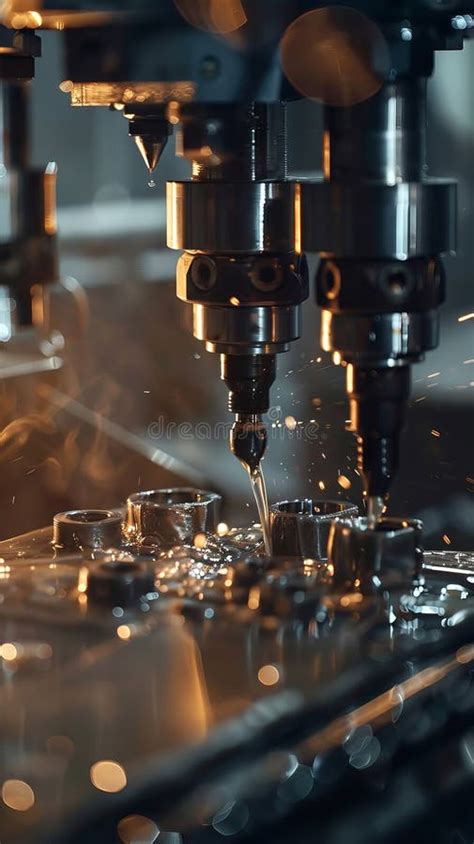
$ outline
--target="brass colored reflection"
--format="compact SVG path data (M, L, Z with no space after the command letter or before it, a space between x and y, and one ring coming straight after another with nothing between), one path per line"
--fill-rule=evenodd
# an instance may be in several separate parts
M389 54L385 38L376 24L357 10L346 7L313 10L297 18L287 29L280 43L281 60L284 72L293 86L304 96L319 100L329 106L351 106L370 98L381 88L384 76L389 66Z
M226 34L234 31L245 25L247 18L241 0L175 0L175 4L179 12L186 21L194 27L219 34Z

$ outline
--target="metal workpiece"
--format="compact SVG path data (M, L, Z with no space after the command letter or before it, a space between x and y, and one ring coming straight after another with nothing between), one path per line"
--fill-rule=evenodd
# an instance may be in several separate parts
M130 495L127 501L127 530L129 537L141 543L162 548L170 548L176 545L193 545L196 536L200 534L214 534L217 528L221 498L217 493L191 488L181 488L181 487L140 492Z
M295 212L296 183L289 181L236 181L232 182L212 181L167 182L167 199L168 213L167 244L169 248L223 253L290 252L295 251L298 218Z
M53 521L53 545L62 550L104 549L120 547L122 541L122 517L120 513L107 510L75 510L55 514Z
M86 595L90 603L111 608L117 607L124 608L136 607L149 594L155 594L155 580L154 571L146 563L137 561L132 558L128 559L126 555L116 555L112 554L97 563L91 563L87 576Z
M421 573L423 560L422 525L421 521L391 518L382 518L373 529L369 526L366 518L359 517L351 520L337 519L331 523L328 542L328 559L333 568L333 582L335 590L360 592L365 595L387 591L399 592L410 589Z
M205 342L207 351L236 355L271 354L287 350L290 342L299 338L301 331L300 305L290 306L219 306L194 304L193 309L193 333L196 338Z
M301 249L349 258L371 259L378 258L405 260L414 257L452 253L456 247L457 188L454 182L444 179L425 178L420 181L399 182L394 184L381 182L301 181ZM346 225L349 218L351 225Z
M337 517L352 518L358 516L359 511L357 506L349 502L341 501L315 500L307 498L279 502L271 506L270 512L271 535L273 552L276 556L298 559L323 560L327 558L327 544L331 522Z
M314 572L309 575L301 571L295 570L290 567L285 570L271 569L278 563L275 561L258 588L258 612L264 616L273 616L281 620L286 619L308 623L315 618L318 610L322 608L325 589L317 588L322 586L318 581L318 573Z

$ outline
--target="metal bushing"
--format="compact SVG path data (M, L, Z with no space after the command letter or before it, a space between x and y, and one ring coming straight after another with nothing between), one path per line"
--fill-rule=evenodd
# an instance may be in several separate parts
M271 506L270 515L271 531L273 552L277 556L284 556L293 558L321 560L327 558L327 543L331 521L339 516L354 517L358 515L358 507L350 502L338 501L328 501L307 499L279 502Z
M258 609L260 614L275 616L279 618L295 618L307 622L314 617L321 604L323 591L315 588L316 584L315 578L308 578L303 572L288 570L282 571L269 572L263 583L259 586L259 600Z
M154 573L143 563L125 560L105 560L90 570L88 576L86 593L90 602L111 607L131 607L138 604L141 598L147 594L155 591Z
M300 322L301 318L300 305L286 306L218 306L193 304L193 336L206 343L207 351L235 354L270 353L286 350L290 342L299 338L301 330Z
M408 360L416 361L428 350L437 348L439 336L439 317L437 311L419 312L409 313L405 312L370 314L345 312L337 313L324 309L321 313L321 346L326 351L338 351L344 360L355 362L397 360L404 362Z
M81 549L106 549L120 546L122 539L122 522L121 515L115 512L106 510L77 510L64 512L55 515L53 521L53 544L66 550Z
M338 519L333 522L329 531L328 550L328 558L334 569L333 582L337 591L357 591L367 595L386 590L400 591L410 588L415 578L420 574L423 561L422 536L422 525L421 521L390 518L383 518L374 529L369 528L366 518L360 517L352 520Z
M135 534L138 541L143 541L161 547L168 548L178 545L192 545L197 534L216 533L221 497L213 492L183 487L140 492L130 495L127 501L127 527Z
M322 252L349 258L390 258L402 260L418 256L429 256L452 252L456 247L456 183L445 180L428 180L424 182L404 182L397 184L372 183L362 184L326 181L318 182L302 182L301 187L301 237L303 250Z
M169 248L191 251L202 251L228 253L277 252L291 252L295 250L295 183L267 181L217 182L185 182L167 182L167 197L168 219L167 244Z

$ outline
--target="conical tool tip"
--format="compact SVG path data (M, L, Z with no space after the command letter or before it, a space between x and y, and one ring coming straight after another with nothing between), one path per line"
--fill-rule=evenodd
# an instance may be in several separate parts
M169 137L161 138L154 136L147 136L137 135L135 138L135 142L139 150L145 164L151 175L153 173L160 159Z

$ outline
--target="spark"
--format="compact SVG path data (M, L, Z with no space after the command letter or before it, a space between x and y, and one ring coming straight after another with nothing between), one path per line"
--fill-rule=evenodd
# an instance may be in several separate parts
M343 489L348 490L350 489L352 484L351 483L350 479L346 476L342 474L338 477L338 483Z
M445 533L442 537L443 542L447 545L451 545L451 541L450 537L446 534Z
M285 424L288 429L288 430L293 431L296 429L297 425L298 424L296 419L292 416L287 416L285 419Z
M432 429L431 432L432 436L436 437L437 438L441 437L441 432L436 429Z
M438 370L438 372L435 372L428 375L427 378L433 378L439 376L441 374Z
M326 489L326 485L325 485L324 481L320 480L318 484L320 490L323 491Z
M457 318L459 323L464 322L471 319L474 319L474 312L470 312L472 313L468 313Z

